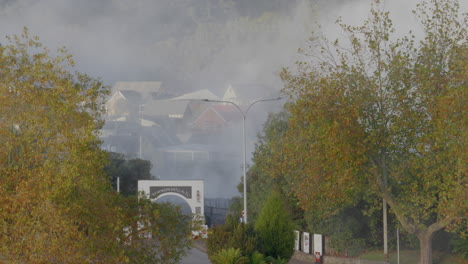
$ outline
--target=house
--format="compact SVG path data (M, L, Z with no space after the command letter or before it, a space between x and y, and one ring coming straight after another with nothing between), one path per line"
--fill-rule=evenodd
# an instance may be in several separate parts
M137 115L139 110L139 106L143 104L143 96L138 92L130 90L119 90L114 93L107 101L105 106L106 108L106 112L109 118L113 119L121 117L128 117L132 116L132 117Z
M145 82L140 81L136 82L116 82L112 88L113 92L126 90L129 91L133 91L137 92L143 96L143 98L152 99L162 99L167 96L171 96L169 94L163 86L161 82L157 81L153 81Z
M222 100L231 102L241 107L250 105L253 102L259 99L272 98L276 98L279 91L274 91L269 87L261 84L251 83L239 83L237 84L228 84L226 89L222 97ZM276 96L269 96L273 94Z
M201 101L206 99L211 100L220 100L220 98L207 89L203 89L190 93L184 94L180 96L169 99L167 100L173 101L188 100L197 101Z
M161 82L117 82L112 88L112 94L105 104L108 116L112 118L125 116L133 118L138 115L141 110L141 106L145 104L149 101L167 96L167 94L163 88Z

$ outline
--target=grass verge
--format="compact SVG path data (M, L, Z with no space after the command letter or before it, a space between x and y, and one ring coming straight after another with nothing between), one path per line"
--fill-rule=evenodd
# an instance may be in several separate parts
M433 264L468 264L468 260L464 260L460 257L455 255L451 255L446 253L437 252L433 252ZM411 264L418 263L419 257L419 252L414 250L401 250L400 253L400 264ZM371 251L373 252L368 252L361 255L360 258L366 260L384 261L385 259L383 252L379 251ZM396 250L395 252L390 252L389 257L390 263L398 264L398 258Z

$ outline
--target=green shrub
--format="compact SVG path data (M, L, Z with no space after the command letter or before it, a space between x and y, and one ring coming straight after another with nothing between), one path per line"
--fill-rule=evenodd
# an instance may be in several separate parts
M244 224L239 222L236 218L232 216L228 216L224 225L219 225L211 229L211 232L207 240L207 253L210 260L215 254L224 249L235 248L239 249L244 256L251 256L257 248L258 244L258 239L256 233L252 224Z
M260 252L256 251L251 255L250 260L250 264L267 264L264 257Z
M243 264L248 262L248 259L244 256L242 256L242 253L240 249L228 248L230 249L223 249L212 256L211 261L216 264Z
M207 246L207 251L208 257L213 261L210 256L214 256L217 253L223 249L225 249L229 248L231 234L224 225L219 225L213 228L212 228L210 233L206 242Z
M294 245L294 229L291 217L285 208L282 195L277 191L273 191L270 195L263 208L255 225L256 230L260 240L260 248L262 253L268 256L271 256L275 258L288 259L292 256Z
M265 258L267 264L286 264L288 263L288 259L284 259L280 257L276 258L269 256Z
M460 238L454 241L453 244L453 250L454 252L459 254L466 260L468 260L468 237L463 237L465 238Z

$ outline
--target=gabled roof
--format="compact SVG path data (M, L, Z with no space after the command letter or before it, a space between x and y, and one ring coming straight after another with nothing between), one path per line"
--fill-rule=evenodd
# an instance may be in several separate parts
M172 118L182 118L188 106L189 102L187 101L179 101L159 100L153 100L145 104L143 111L143 115L148 116L166 116Z
M216 111L222 115L225 120L229 122L238 120L242 120L242 115L239 111L234 105L230 104L218 104L216 105L212 105L212 106Z
M139 122L142 127L161 127L161 126L154 122L150 120L142 119L144 118L139 118Z
M274 90L275 89L262 84L254 83L236 83L234 84L229 84L223 95L223 99L222 100L226 101L230 101L239 105L246 105L254 101L259 99L270 98L272 94L276 94L279 92Z
M152 82L116 82L113 87L113 89L117 91L126 90L130 90L137 91L143 94L147 94L155 92L160 92L162 88L162 82L154 81L150 81Z
M151 81L153 82L116 82L113 87L112 91L124 91L124 90L137 92L141 94L143 100L154 99L160 98L166 96L164 89L161 82L155 81Z
M136 104L141 104L142 100L142 95L138 92L131 90L121 90L116 93L120 93L125 99L131 103Z
M225 103L219 102L221 103L211 103L203 102L202 104L196 105L198 106L192 108L193 118L194 116L194 122L202 116L208 111L211 109L212 112L214 112L222 118L225 122L229 122L237 120L242 119L242 116L238 109L233 105L231 104Z
M168 99L171 100L201 100L205 99L214 100L220 100L220 98L207 89L203 89L190 93L184 94L180 96L174 98Z
M211 106L210 106L204 110L193 122L193 123L197 123L198 122L203 118L207 119L203 121L205 121L214 122L216 118L224 123L226 120L220 113ZM211 115L211 116L208 115L212 114Z
M232 86L232 85L229 84L227 89L224 94L222 100L226 101L230 101L234 103L239 104L239 97L235 91L234 90Z

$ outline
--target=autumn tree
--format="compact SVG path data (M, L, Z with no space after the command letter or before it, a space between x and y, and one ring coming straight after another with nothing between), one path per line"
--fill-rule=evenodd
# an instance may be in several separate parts
M316 218L314 214L304 213L298 204L298 202L288 183L288 176L280 174L275 177L271 177L269 168L275 166L276 160L272 159L273 151L277 151L286 139L285 135L288 128L288 120L289 114L285 111L274 114L270 114L263 127L262 131L258 136L258 140L256 144L252 159L253 163L248 172L248 206L250 214L250 218L255 222L258 217L270 194L274 190L281 190L283 194L283 201L288 212L291 216L295 224L298 228L307 229L311 232L320 233L332 237L330 244L334 250L343 252L348 248L350 254L357 254L367 247L374 247L381 244L381 233L380 227L375 222L380 223L381 215L377 216L378 210L367 210L370 206L363 200L358 202L356 205L341 209L339 213L333 216L325 219L321 218ZM239 191L242 192L242 182L238 187Z
M249 217L253 220L257 219L263 206L268 198L269 194L281 179L275 179L271 177L265 172L264 168L269 166L270 159L269 159L271 148L270 150L271 141L278 139L285 133L287 126L287 116L284 111L279 114L270 114L263 127L263 132L259 134L252 160L253 162L247 173L248 177L247 178L248 183L247 188L249 200L248 198ZM239 192L243 192L243 183L241 182L238 186Z
M190 221L186 221L180 212L168 205L157 205L148 200L123 197L112 189L108 177L103 171L108 158L100 148L98 133L102 123L101 119L103 102L106 89L100 81L80 73L74 73L74 61L65 48L52 53L40 43L37 37L31 37L26 28L21 36L11 35L0 48L0 159L0 263L139 263L141 259L153 263L176 263L190 246L189 239ZM151 235L151 239L141 234L142 229Z
M362 193L374 194L386 201L402 226L406 231L417 236L420 242L420 263L432 263L432 238L435 232L444 228L453 229L466 219L468 210L466 166L467 115L466 117L468 53L466 14L460 19L458 1L446 0L433 0L418 5L414 13L419 19L425 35L419 40L411 34L400 38L396 37L388 12L382 11L378 2L372 8L369 17L362 26L349 26L339 22L349 42L336 41L331 43L321 38L313 38L309 54L312 61L298 63L297 73L287 68L280 74L285 83L285 91L291 96L289 127L282 144L277 144L271 152L276 165L269 171L274 175L287 175L303 208L319 217L333 215L344 206L352 204L362 197ZM315 44L319 44L320 50L314 50Z
M0 151L0 255L5 258L14 262L41 263L76 263L77 259L100 262L118 261L122 255L118 252L111 250L116 243L116 234L111 218L118 213L108 197L108 183L102 172L103 158L96 132L100 125L101 106L100 101L105 90L101 82L79 73L71 73L73 60L64 49L60 49L55 57L25 30L21 36L12 36L7 38L8 42L0 49L0 111L2 115L0 119L0 140L3 147Z

